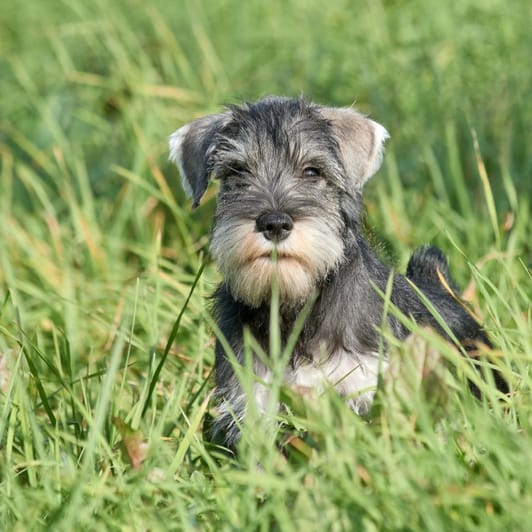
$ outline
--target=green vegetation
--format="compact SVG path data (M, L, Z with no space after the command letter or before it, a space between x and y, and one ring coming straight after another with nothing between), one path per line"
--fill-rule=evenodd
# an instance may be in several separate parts
M528 530L532 519L532 411L529 366L532 359L530 210L532 163L532 68L532 6L527 0L466 0L459 2L408 0L255 1L113 0L16 2L5 0L0 11L0 468L0 529L5 530L257 530ZM414 246L433 241L448 253L453 271L498 347L487 357L512 381L513 395L502 401L487 383L483 402L472 399L465 383L472 370L454 351L425 330L405 346L391 350L404 361L382 385L377 406L368 420L355 417L333 393L308 399L278 387L291 409L284 417L283 456L256 422L245 426L242 456L236 461L203 442L202 425L209 414L214 337L207 302L219 277L206 251L215 187L195 212L179 188L177 170L167 162L166 136L190 119L219 109L221 105L268 94L301 95L332 105L356 104L391 131L384 166L366 188L367 224L387 256L402 270Z

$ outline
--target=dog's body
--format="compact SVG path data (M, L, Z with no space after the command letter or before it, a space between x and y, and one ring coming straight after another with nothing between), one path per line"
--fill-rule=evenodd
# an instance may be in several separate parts
M392 272L380 262L363 237L360 222L362 210L361 190L366 180L378 170L382 157L382 146L388 135L383 127L351 109L337 109L318 106L302 100L271 98L229 109L222 114L205 117L179 129L170 139L171 157L180 169L185 188L197 206L211 177L221 179L210 249L225 279L215 294L215 315L219 327L239 362L243 362L243 332L247 327L266 352L269 346L270 296L274 281L278 291L281 340L285 343L303 306L310 298L316 298L302 328L285 373L285 383L314 388L335 387L357 413L366 413L371 405L378 374L386 367L386 360L379 357L379 329L383 319L383 299L376 289L384 293ZM489 343L484 332L459 300L443 254L435 247L425 247L412 255L405 276L393 273L391 301L406 315L445 334L410 283L422 291L464 347L472 349L477 342ZM239 436L239 423L245 414L248 400L221 343L216 344L216 382L221 411L214 428L226 445L234 448ZM270 371L259 357L254 357L254 370L258 378L253 397L260 412L265 408ZM409 331L396 319L388 315L387 322L394 335L403 339Z

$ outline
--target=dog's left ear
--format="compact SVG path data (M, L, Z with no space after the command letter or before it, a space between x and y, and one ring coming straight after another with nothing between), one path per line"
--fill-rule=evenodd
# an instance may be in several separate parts
M383 144L390 136L386 129L381 125L358 112L349 108L333 108L323 107L319 111L330 123L338 142L344 167L349 177L354 178L354 184L357 189L361 188L368 179L377 172L381 165L383 156Z
M188 196L193 199L193 207L197 207L201 198L204 194L208 185L211 171L209 163L210 156L215 146L216 136L228 119L226 113L201 118L182 127L173 133L169 138L170 160L176 164L181 174L183 188Z

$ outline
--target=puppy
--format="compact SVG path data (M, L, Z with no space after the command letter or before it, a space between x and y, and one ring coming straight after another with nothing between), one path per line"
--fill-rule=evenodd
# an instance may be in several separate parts
M267 353L269 344L269 328L272 286L277 286L280 336L284 345L304 304L314 299L284 373L285 383L320 390L331 385L344 397L348 405L359 414L367 413L371 405L379 371L386 369L386 357L378 354L381 341L378 330L383 320L383 299L376 288L384 292L391 276L391 302L420 325L429 325L446 336L432 313L420 299L412 283L423 293L464 348L471 351L480 342L489 345L489 340L459 298L444 256L436 247L424 247L412 254L405 276L394 273L381 263L366 241L361 227L362 202L361 193L365 182L381 167L384 143L389 135L383 126L350 108L329 108L298 99L272 97L230 108L219 114L201 118L177 130L170 138L170 157L179 167L185 190L197 206L212 178L220 181L210 249L224 278L216 292L214 310L218 326L239 363L243 363L243 334L246 327ZM215 376L220 413L214 425L214 438L232 449L236 447L249 400L254 400L259 413L265 410L272 373L268 366L255 354L252 366L257 377L252 398L245 394L221 342L216 345ZM410 333L394 316L386 316L388 326L396 337L403 339ZM508 385L497 373L494 380L504 393Z

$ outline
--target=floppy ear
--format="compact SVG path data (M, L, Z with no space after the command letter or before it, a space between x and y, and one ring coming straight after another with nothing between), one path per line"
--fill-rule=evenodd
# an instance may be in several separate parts
M213 150L215 145L216 136L227 119L227 115L221 114L203 117L180 128L169 137L170 160L176 164L182 177L182 186L186 193L193 201L193 207L197 207L201 198L204 194L210 178L210 172L209 157Z
M361 188L364 184L381 166L383 155L383 147L385 140L389 138L389 134L383 126L350 108L332 108L322 107L320 112L330 123L339 145L343 164L348 176L353 179L356 188Z

